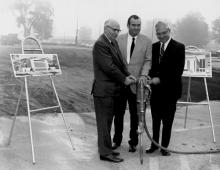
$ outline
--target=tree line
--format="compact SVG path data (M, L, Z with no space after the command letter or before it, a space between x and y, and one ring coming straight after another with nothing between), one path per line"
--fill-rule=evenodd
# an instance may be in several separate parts
M13 3L12 10L16 18L17 23L18 27L22 27L24 31L24 36L28 36L32 33L36 33L37 37L40 39L48 39L52 37L53 25L54 10L52 6L49 2L41 0L20 0ZM173 29L172 30L173 36L178 40L182 42L186 45L193 45L199 47L204 47L210 40L214 40L220 44L220 16L212 22L211 27L207 24L203 16L199 13L189 13L181 19L177 21L177 22L173 24L171 23ZM91 41L92 37L92 30L88 27L84 26L79 29L78 39ZM152 27L153 21L147 21L146 26L143 30L144 33L148 34L149 37L152 37L154 28Z

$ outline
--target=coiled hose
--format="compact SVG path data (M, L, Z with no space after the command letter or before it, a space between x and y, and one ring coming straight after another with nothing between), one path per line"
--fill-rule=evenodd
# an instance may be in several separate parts
M220 149L218 148L215 150L209 149L211 150L197 151L182 151L174 150L166 148L165 148L156 142L155 142L151 136L147 127L145 115L146 111L146 107L145 107L144 114L142 115L143 117L142 122L143 120L144 128L146 133L148 138L149 138L151 142L159 148L173 153L180 154L207 154L220 153ZM151 93L151 89L149 85L144 86L142 83L144 82L140 82L139 84L138 82L138 87L140 96L144 96L144 101L142 97L141 100L138 101L140 105L140 107L142 107L147 105L147 101L149 101ZM140 94L140 93L144 93L142 94Z

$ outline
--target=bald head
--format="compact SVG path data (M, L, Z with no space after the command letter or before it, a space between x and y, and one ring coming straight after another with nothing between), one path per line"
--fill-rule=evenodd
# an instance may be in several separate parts
M111 40L116 39L120 31L120 26L118 22L116 20L112 19L109 19L105 21L104 26L104 32L107 37Z
M169 41L170 35L170 29L167 23L165 22L160 21L158 22L157 22L155 26L156 32L156 33L158 40L162 42L163 43L165 43L168 39Z
M168 23L160 21L156 23L155 28L156 30L162 28L166 29L170 29Z
M105 21L104 26L105 27L110 27L114 29L116 29L120 31L120 26L118 22L116 20L112 19L109 19Z

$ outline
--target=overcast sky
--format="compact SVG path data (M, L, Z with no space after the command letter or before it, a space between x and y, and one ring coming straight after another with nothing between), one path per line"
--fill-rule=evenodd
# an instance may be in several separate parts
M127 31L126 25L127 19L130 15L135 14L139 15L142 19L142 21L155 19L160 18L169 20L174 23L176 20L180 19L190 12L200 12L203 16L208 24L209 24L218 17L220 17L220 0L107 0L47 0L51 2L54 8L54 35L65 36L74 36L75 34L77 17L78 19L79 26L88 26L92 29L93 33L93 37L97 37L99 33L103 31L103 24L106 19L110 18L114 18L120 22L123 32ZM21 30L17 29L15 19L10 10L9 7L15 0L0 0L0 19L1 23L0 30L0 35L10 33L21 33Z

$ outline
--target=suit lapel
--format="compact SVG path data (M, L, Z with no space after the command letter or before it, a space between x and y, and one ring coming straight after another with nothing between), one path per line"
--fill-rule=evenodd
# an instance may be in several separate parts
M155 46L155 54L156 52L155 59L158 64L159 63L160 49L160 43L159 40ZM154 58L153 57L153 59L154 59Z
M122 65L124 65L125 64L123 60L123 58L120 51L119 47L117 43L117 41L115 41L114 44L114 49L116 53L116 55Z
M114 47L113 46L104 34L103 33L103 38L106 43L109 47L114 55L112 55L117 57L118 53L117 55L117 49Z
M113 54L113 59L115 59L120 66L124 66L124 63L122 59L121 53L120 53L118 45L116 43L118 42L114 41L116 42L113 42L114 46L110 43L106 36L103 34L103 38L104 40L110 48Z

